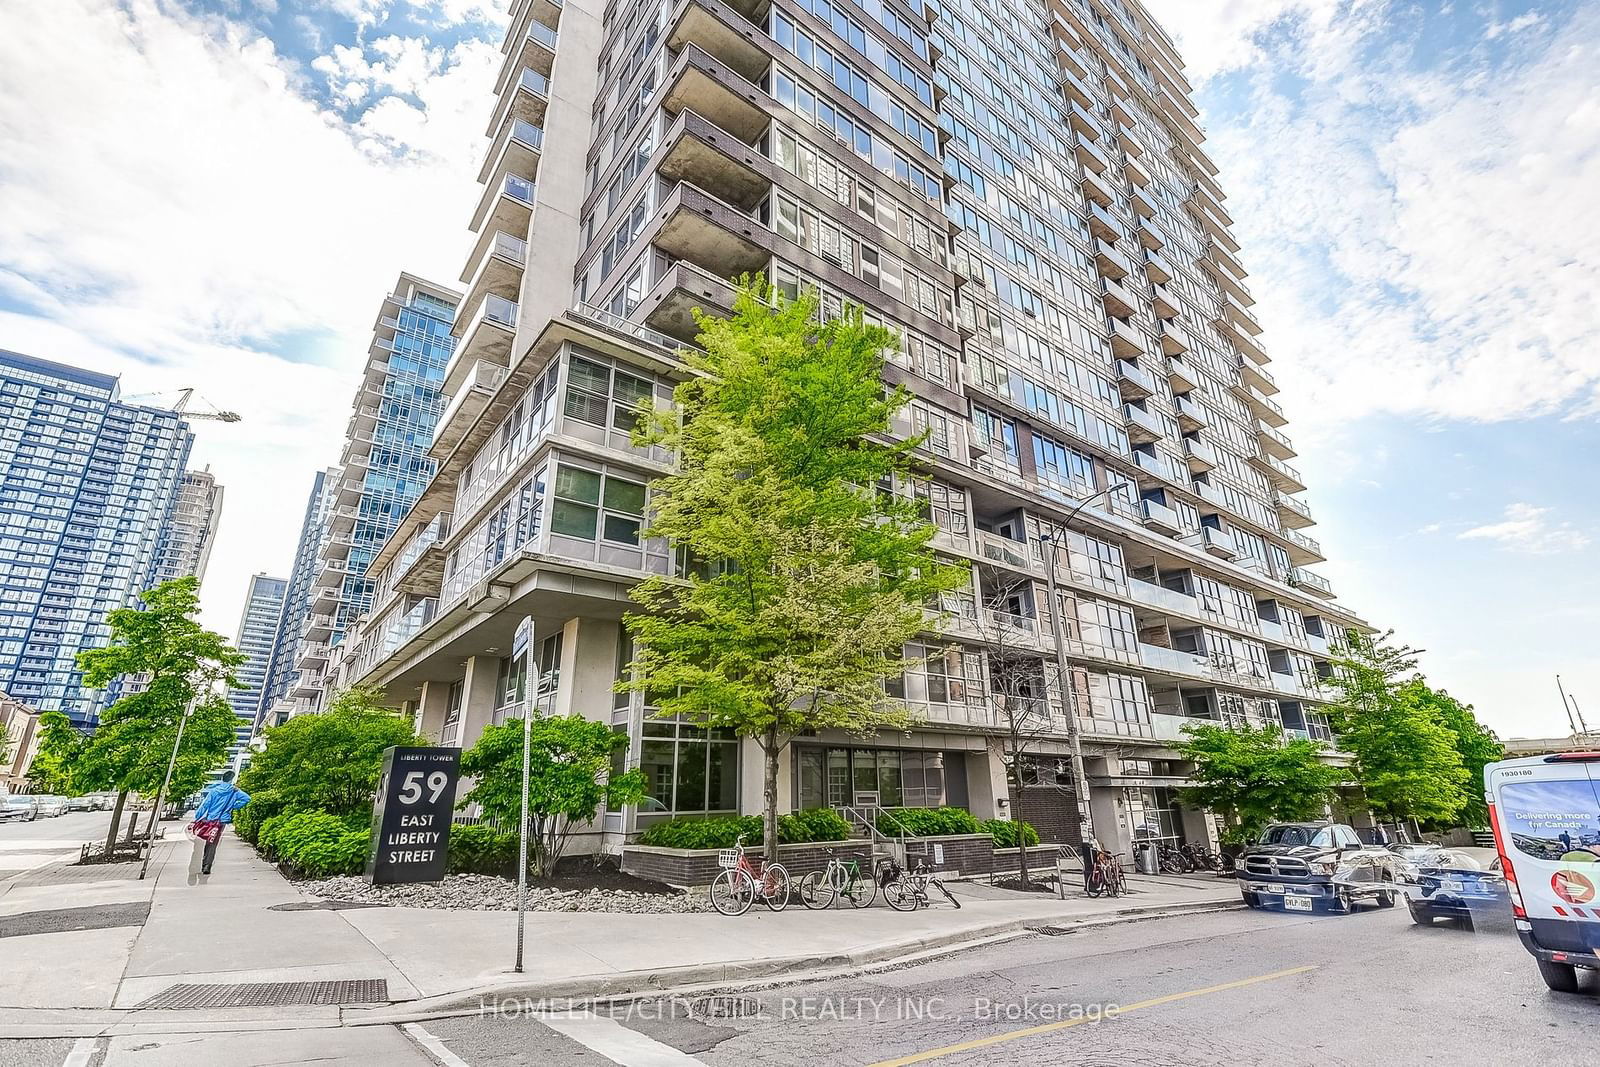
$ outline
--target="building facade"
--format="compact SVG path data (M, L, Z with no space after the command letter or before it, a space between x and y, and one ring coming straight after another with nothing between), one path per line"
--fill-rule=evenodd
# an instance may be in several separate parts
M185 471L170 518L163 529L161 541L148 584L152 586L190 574L203 581L221 519L224 490L208 467L202 471Z
M322 567L321 550L327 533L328 521L342 472L335 467L316 472L307 501L280 620L268 665L257 716L257 728L280 724L298 710L310 710L296 702L289 692L296 685L300 671L299 663L305 620L309 612L312 586Z
M785 759L779 787L791 808L845 804L865 792L887 805L964 805L982 818L1010 814L998 710L999 662L1020 671L1042 734L1024 761L1020 803L1048 839L1072 841L1085 808L1099 837L1124 849L1135 835L1210 840L1211 820L1175 801L1189 769L1170 746L1189 722L1274 723L1293 735L1332 738L1317 708L1331 643L1358 620L1309 566L1322 559L1288 437L1227 212L1173 45L1137 2L1078 0L903 3L898 0L518 0L506 37L461 308L433 455L439 470L371 567L375 595L344 660L347 675L381 685L439 743L470 745L488 724L539 707L587 715L628 734L628 764L647 770L649 800L599 820L589 847L613 848L644 823L669 816L760 810L759 750L730 736L656 718L651 706L612 690L631 655L620 622L632 583L673 566L668 546L640 538L651 483L669 457L631 445L632 408L643 397L668 398L696 332L692 310L726 315L737 275L759 271L785 295L815 290L827 316L852 303L899 334L885 377L912 395L893 432L926 435L917 473L892 489L923 503L942 551L973 563L972 587L948 600L948 629L907 654L944 650L888 686L924 720L910 735L869 743L829 734L795 741ZM521 617L536 620L537 691L507 654ZM1082 728L1088 781L1072 778L1068 721ZM1060 624L1067 654L1058 662L1051 631Z
M0 691L0 758L0 791L15 793L30 792L27 774L40 740L38 727L40 712Z
M106 613L132 604L150 576L177 497L193 438L180 413L120 402L117 378L11 352L0 351L0 689L39 710L62 710L80 727L92 726L107 702L107 693L83 689L76 659L81 650L103 646L109 639Z
M460 293L404 273L380 308L361 384L356 393L319 554L319 568L313 580L309 606L300 628L299 676L291 690L300 710L320 710L328 692L347 684L341 668L346 639L356 619L372 607L375 586L368 572L371 560L396 529L435 472L429 451L444 403L440 391L455 343L452 328Z
M257 718L290 583L286 579L273 578L259 573L251 577L235 640L235 648L245 656L245 662L234 671L239 684L228 691L227 698L237 718L236 741L229 751L227 765L236 767L241 753L254 735Z

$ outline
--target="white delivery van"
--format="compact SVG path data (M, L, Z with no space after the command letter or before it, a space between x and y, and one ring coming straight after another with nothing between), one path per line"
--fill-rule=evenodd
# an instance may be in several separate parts
M1578 967L1600 969L1600 818L1600 752L1571 752L1501 761L1486 767L1486 799L1519 937L1538 964L1539 972L1551 990L1576 992Z

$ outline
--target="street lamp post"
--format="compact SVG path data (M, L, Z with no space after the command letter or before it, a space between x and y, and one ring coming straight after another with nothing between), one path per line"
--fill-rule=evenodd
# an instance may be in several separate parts
M1084 871L1086 882L1093 862L1092 844L1095 839L1092 813L1088 805L1088 788L1074 688L1067 655L1056 582L1056 551L1071 523L1088 504L1096 499L1132 487L1130 482L1122 482L1085 497L1074 508L1063 523L1039 536L1040 543L1050 545L1046 563L1047 585L1054 644L1058 667L1058 675L1066 695L1067 730L1082 842L1084 846Z

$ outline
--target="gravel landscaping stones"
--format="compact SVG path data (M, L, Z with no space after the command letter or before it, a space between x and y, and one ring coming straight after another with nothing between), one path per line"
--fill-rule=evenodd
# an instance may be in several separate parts
M490 875L464 874L450 876L438 883L415 883L374 886L360 878L347 876L298 883L298 888L323 899L404 907L467 910L515 910L518 887L514 881ZM705 893L643 892L631 889L529 885L528 910L554 912L683 913L711 910Z

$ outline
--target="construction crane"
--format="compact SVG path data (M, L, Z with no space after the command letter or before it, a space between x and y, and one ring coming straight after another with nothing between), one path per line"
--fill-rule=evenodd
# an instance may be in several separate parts
M226 423L236 423L241 421L241 415L231 411L216 410L208 412L188 411L187 406L195 392L195 387L184 387L177 390L178 399L168 410L181 414L190 419L211 420ZM171 395L166 393L150 393L128 398L128 402Z

